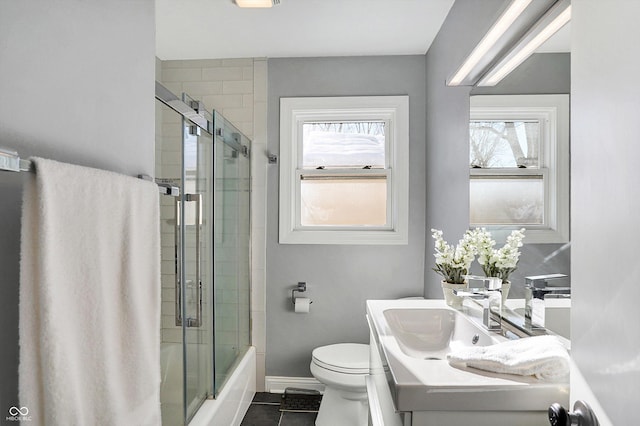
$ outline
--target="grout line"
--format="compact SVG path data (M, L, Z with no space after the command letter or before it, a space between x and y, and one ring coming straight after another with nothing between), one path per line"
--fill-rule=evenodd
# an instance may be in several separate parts
M277 426L281 426L281 424L284 414L284 412L281 412L279 420Z

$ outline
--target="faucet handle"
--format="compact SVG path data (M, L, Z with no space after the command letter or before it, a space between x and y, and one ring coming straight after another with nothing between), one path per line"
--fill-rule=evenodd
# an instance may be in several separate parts
M501 289L502 285L502 279L498 277L491 277L472 275L466 275L462 276L467 280L476 280L483 281L483 285L484 289L489 290L497 290Z
M568 275L556 273L557 274L548 274L544 275L532 276L525 277L525 282L526 286L530 287L543 288L548 286L548 281L561 279L569 277Z

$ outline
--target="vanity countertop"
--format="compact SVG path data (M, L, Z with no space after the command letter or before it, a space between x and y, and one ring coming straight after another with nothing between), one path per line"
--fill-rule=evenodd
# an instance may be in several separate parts
M541 410L556 402L569 403L569 382L547 382L539 380L532 376L522 376L492 373L471 368L451 366L444 356L434 359L424 359L410 353L398 333L413 333L412 337L417 344L429 336L418 331L423 325L426 330L441 325L434 323L415 324L419 316L407 312L406 324L390 324L391 312L401 314L398 310L426 310L453 311L457 321L471 320L475 325L465 324L471 339L474 334L483 335L490 340L488 344L497 343L507 340L504 336L484 330L478 321L483 311L464 305L461 312L447 306L443 300L367 300L367 315L375 345L379 352L395 406L398 411L452 410L473 411L492 411L501 410L516 411Z

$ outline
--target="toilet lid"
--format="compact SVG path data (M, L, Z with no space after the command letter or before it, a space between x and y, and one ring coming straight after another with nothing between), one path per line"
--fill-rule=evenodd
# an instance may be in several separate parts
M312 358L314 363L319 366L337 372L352 374L369 374L369 345L364 344L346 343L341 343L316 348L312 352Z

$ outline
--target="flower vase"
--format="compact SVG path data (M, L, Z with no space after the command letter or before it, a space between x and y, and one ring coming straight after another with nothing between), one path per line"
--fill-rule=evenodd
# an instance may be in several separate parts
M463 301L463 297L456 295L453 291L463 291L468 289L468 283L461 283L459 284L449 283L443 280L441 283L444 296L446 304L451 307L459 310L462 306Z

